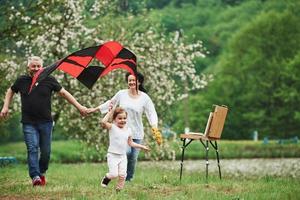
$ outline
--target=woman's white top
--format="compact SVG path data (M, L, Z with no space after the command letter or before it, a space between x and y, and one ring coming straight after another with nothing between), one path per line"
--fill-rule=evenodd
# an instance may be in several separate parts
M157 113L156 111L153 103L149 96L145 93L141 91L137 91L139 92L139 96L137 98L133 98L129 96L129 91L128 89L124 89L117 92L113 98L109 101L105 102L104 104L100 105L100 109L101 113L105 113L108 112L109 106L111 101L114 105L118 105L127 111L127 126L131 129L132 133L132 138L135 139L143 139L144 137L144 129L142 121L142 116L145 111L148 121L152 127L157 127L158 121Z
M131 133L130 129L126 127L120 128L113 123L111 127L111 129L109 129L109 145L108 152L111 153L120 154L125 155L127 150L128 144L128 139L131 135Z

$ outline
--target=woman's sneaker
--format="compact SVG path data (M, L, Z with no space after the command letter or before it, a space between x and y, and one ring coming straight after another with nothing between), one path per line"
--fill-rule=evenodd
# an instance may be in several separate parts
M110 179L105 176L104 176L102 180L101 181L101 186L103 187L107 187L109 183L111 180L112 179Z
M42 185L42 182L40 177L39 176L35 176L32 180L33 187L34 186L38 186Z

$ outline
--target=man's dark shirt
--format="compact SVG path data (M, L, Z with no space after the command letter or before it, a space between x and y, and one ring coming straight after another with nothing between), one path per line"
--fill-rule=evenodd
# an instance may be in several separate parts
M57 81L54 77L50 76L41 81L38 86L33 89L29 95L28 92L32 81L32 77L28 75L21 75L15 82L11 87L12 91L16 93L20 92L21 97L22 117L21 123L33 123L49 122L53 121L51 114L51 96L53 91L58 92L63 88Z

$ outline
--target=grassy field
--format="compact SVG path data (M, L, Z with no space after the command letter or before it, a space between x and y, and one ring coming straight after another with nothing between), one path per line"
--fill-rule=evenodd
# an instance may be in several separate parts
M77 141L53 141L50 169L47 174L48 182L47 187L41 187L33 188L27 174L26 155L26 148L23 142L6 144L0 146L0 156L14 156L18 159L18 164L5 166L0 168L0 199L121 199L138 199L179 199L229 199L233 200L252 199L300 199L300 182L297 177L289 176L279 173L275 175L268 175L262 173L246 174L242 176L234 175L234 173L227 173L224 167L223 179L219 180L216 172L211 172L209 176L209 185L206 184L204 170L204 163L200 170L184 170L184 176L181 182L179 180L179 161L170 166L163 162L139 162L135 180L127 184L122 192L117 194L114 189L115 181L106 189L101 188L99 184L100 179L107 171L106 163L83 163L83 161L89 160L90 155L98 155L95 151L87 151L82 144ZM274 141L267 145L262 143L262 141L257 142L249 141L220 141L221 156L225 167L226 164L223 158L265 158L300 157L300 144L278 144ZM194 142L187 148L185 160L192 159L203 159L204 155L204 150L199 142ZM214 153L211 149L209 157L215 157ZM180 158L180 149L178 146L177 157ZM263 170L273 170L277 169L276 165L274 169L269 168ZM295 170L298 170L298 164L296 164ZM189 166L187 162L185 166Z
M239 177L225 176L220 180L213 174L209 176L209 182L207 185L204 178L206 176L201 172L185 172L184 176L181 182L179 181L178 170L159 167L159 165L152 165L146 162L142 162L138 164L136 178L131 182L126 184L124 190L117 194L114 189L116 182L112 181L108 188L102 188L99 183L101 178L106 172L107 168L105 163L99 164L88 163L76 164L61 164L55 163L50 165L50 169L47 174L48 184L44 187L32 187L27 172L27 166L23 164L11 165L0 169L0 199L102 199L139 200L148 199L152 200L167 199L187 200L194 199L222 199L227 200L275 199L281 200L296 199L300 199L300 183L298 179L291 178L264 176Z
M300 143L294 144L277 144L276 141L272 141L268 144L265 144L261 141L253 142L255 141L231 141L221 140L219 144L221 159L244 158L300 158ZM99 153L94 150L88 150L84 144L74 140L69 140L67 141L53 141L52 145L51 162L64 163L75 163L89 161L98 162ZM26 148L24 142L13 143L5 144L0 146L0 157L7 156L15 156L19 162L26 163ZM203 159L205 155L204 149L202 145L199 141L194 141L186 148L185 157L187 159ZM176 146L176 159L179 160L181 155L181 147L180 149L181 141ZM215 158L215 151L210 147L209 158ZM144 159L143 152L142 152L138 159L142 160ZM105 154L104 151L102 156Z

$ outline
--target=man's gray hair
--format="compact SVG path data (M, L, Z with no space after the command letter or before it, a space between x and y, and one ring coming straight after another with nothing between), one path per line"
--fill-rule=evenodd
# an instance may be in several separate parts
M32 63L37 63L41 65L42 66L43 66L43 62L42 58L41 58L37 56L32 56L28 58L28 66Z

